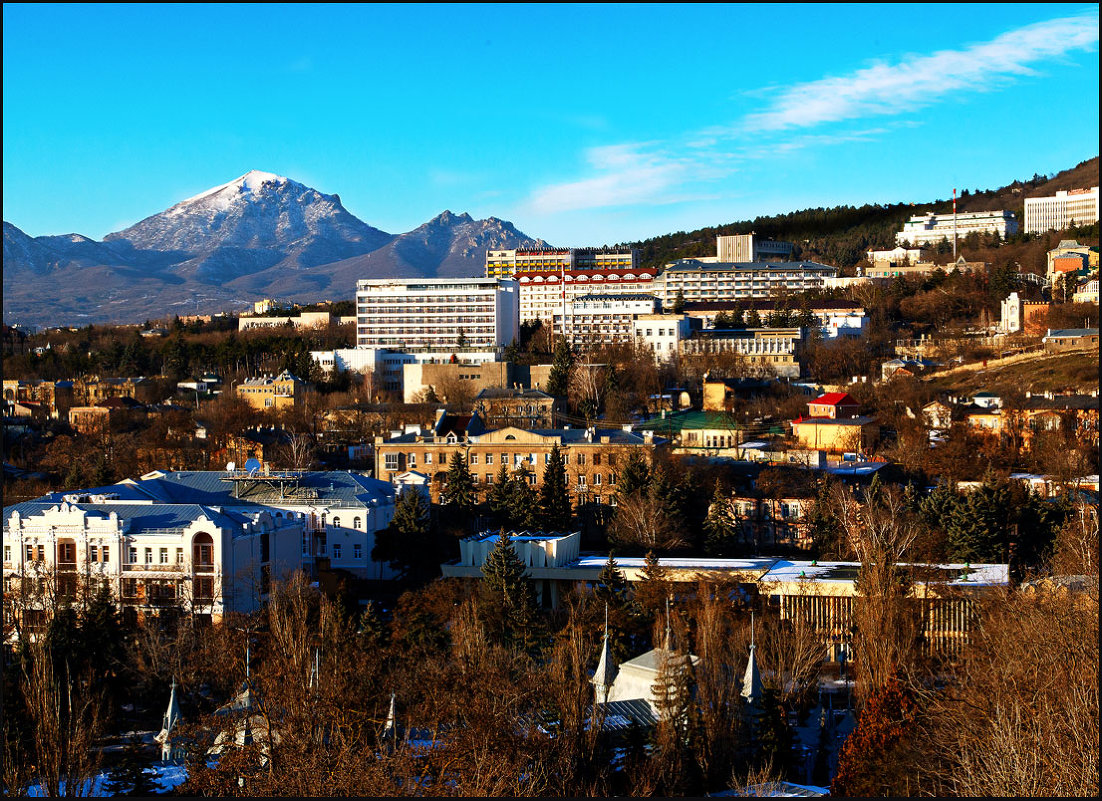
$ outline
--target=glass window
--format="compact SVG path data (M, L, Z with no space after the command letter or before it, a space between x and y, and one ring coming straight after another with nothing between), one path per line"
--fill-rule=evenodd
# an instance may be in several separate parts
M338 517L334 517L332 521L332 525L335 527L340 527L340 518Z
M341 559L341 544L335 543L333 546L333 555L334 559Z
M168 554L168 548L164 547L159 549L159 564L166 565L169 563Z
M92 562L98 561L98 547L94 545L89 546L90 560ZM9 553L10 549L5 545L5 561L10 561Z
M354 559L358 560L362 560L362 545L358 544L353 544L353 552Z
M485 462L488 466L494 463L494 458L492 453L487 453L485 456Z
M469 464L473 465L478 464L478 455L475 453L469 453Z
M130 547L129 552L129 563L133 564L138 562L138 551L136 547Z
M144 548L144 564L149 565L153 563L153 556L151 548Z
M176 547L176 564L184 564L184 549L181 547Z

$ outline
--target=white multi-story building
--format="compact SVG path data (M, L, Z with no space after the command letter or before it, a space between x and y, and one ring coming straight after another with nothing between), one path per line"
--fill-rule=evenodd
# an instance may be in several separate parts
M639 314L632 319L632 327L636 344L652 349L656 362L666 362L678 354L680 343L690 336L692 321L688 315L659 314Z
M958 240L971 233L988 234L996 234L1003 238L1018 233L1019 227L1017 220L1012 212L1005 210L997 211L965 212L954 215L950 213L940 214L931 213L913 216L905 223L902 231L896 234L896 242L900 245L922 246L940 243L943 239L953 243L955 234Z
M458 278L454 279L382 279L362 280L357 283L357 347L389 350L414 355L417 361L449 361L454 355L459 361L480 362L497 360L505 346L517 338L519 331L518 287L516 281L491 278Z
M666 309L680 297L686 302L731 300L755 298L769 298L784 292L793 293L823 289L825 280L837 275L837 268L809 261L769 263L759 262L726 264L701 262L695 259L683 259L668 265L654 282L652 290Z
M717 254L713 262L720 263L735 263L756 261L784 261L790 259L794 248L793 244L788 242L759 239L753 233L742 235L717 235Z
M542 273L626 271L634 271L637 267L638 255L636 250L616 248L535 248L531 249L514 249L488 250L486 260L486 276L492 278L515 278L527 273Z
M391 524L396 492L389 484L355 473L338 471L281 473L234 471L156 471L112 486L76 492L55 493L3 509L5 595L19 592L22 608L31 610L31 621L61 594L79 592L82 584L107 583L124 608L145 616L180 610L215 622L228 612L253 611L266 596L269 582L297 569L316 569L320 560L365 579L394 578L389 566L371 559L376 533Z
M633 320L637 315L652 315L656 311L657 299L651 294L592 294L576 297L570 303L565 325L568 341L574 345L618 344L634 341ZM563 317L560 310L552 319L557 332L563 330Z
M539 320L550 323L557 314L561 316L565 302L569 314L569 303L576 298L585 295L639 293L649 293L652 289L654 278L654 270L610 270L601 272L535 273L526 273L518 276L520 320L524 322Z
M796 379L801 375L800 357L807 338L807 330L799 327L789 328L732 329L728 330L709 329L693 332L690 337L680 342L680 355L723 353L737 354L743 357L751 368L762 375L774 375Z
M1041 233L1051 230L1063 230L1073 225L1082 226L1099 223L1099 187L1095 186L1088 189L1077 189L1065 191L1059 191L1053 196L1025 199L1024 228L1026 233Z

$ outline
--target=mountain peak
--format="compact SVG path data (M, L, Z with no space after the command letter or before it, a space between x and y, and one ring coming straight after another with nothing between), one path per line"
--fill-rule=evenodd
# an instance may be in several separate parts
M231 202L239 195L259 194L267 186L281 186L291 183L287 178L276 174L257 170L251 170L243 175L229 182L204 191L177 204L172 208L178 208L193 205L206 199L219 205L223 205Z
M446 209L427 223L429 225L453 225L473 222L473 218L468 213L464 212L457 215Z

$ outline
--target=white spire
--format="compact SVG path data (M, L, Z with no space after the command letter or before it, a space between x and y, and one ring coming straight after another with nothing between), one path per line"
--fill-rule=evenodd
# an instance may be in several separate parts
M609 693L618 674L618 670L611 654L608 621L608 607L606 602L605 609L605 628L601 654L598 665L592 680L599 701L607 703Z
M747 666L744 675L741 694L742 698L752 706L757 706L762 698L763 686L756 660L756 646L754 640L754 616L752 611L751 616L751 641Z
M390 700L389 708L384 731L384 736L391 737L396 737L396 695L392 692Z
M180 718L180 714L176 692L177 684L173 676L168 707L163 717L162 729L154 739L161 744L161 759L166 762L173 760L173 750L171 740L172 732Z

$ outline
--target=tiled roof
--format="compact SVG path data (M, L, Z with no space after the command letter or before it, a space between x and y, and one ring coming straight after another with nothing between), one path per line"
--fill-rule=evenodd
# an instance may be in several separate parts
M830 393L825 393L809 403L820 405L824 404L829 405L858 405L860 404L847 393L841 392L834 392Z

